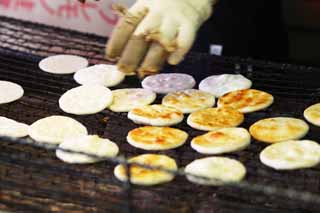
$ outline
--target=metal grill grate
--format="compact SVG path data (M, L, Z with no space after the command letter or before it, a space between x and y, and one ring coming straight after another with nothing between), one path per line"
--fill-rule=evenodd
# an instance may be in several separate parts
M271 196L233 187L207 187L191 184L184 177L180 176L170 183L154 187L123 186L113 175L114 163L104 162L92 165L67 165L55 158L54 152L28 145L15 144L8 141L0 144L0 209L39 211L84 211L93 212L106 211L110 212L125 211L129 209L133 210L177 212L283 212L313 212L319 208L319 203L313 204L283 197L280 189L286 188L320 194L320 167L298 171L278 172L268 168L259 162L258 154L266 145L253 141L249 149L233 154L224 155L240 160L248 168L247 183L278 187L280 196ZM89 59L91 63L109 63L103 57L105 39L96 36L0 17L0 79L13 81L22 85L26 92L22 99L13 103L0 106L0 115L30 124L38 119L51 115L67 115L59 109L57 101L61 94L76 85L71 75L59 76L41 72L36 65L42 57L54 54L65 53L81 55ZM275 104L265 111L246 115L246 121L242 126L248 128L250 124L260 119L273 116L291 116L302 118L302 112L309 105L319 101L320 90L316 80L320 75L320 69L233 58L212 57L192 52L182 64L176 67L165 67L167 72L176 72L195 73L198 81L211 74L239 72L253 80L255 88L271 92L275 97ZM107 110L92 116L72 116L88 127L90 133L98 134L117 142L123 155L130 156L146 153L130 146L125 140L127 132L138 126L127 120L125 113L114 113ZM175 150L160 152L175 158L181 168L194 159L204 157L191 149L188 141L186 145ZM138 80L132 77L125 81L119 88L140 86ZM190 133L190 138L203 133L190 128L184 123L177 127ZM319 128L311 126L311 130L307 137L309 139L318 140L320 133Z

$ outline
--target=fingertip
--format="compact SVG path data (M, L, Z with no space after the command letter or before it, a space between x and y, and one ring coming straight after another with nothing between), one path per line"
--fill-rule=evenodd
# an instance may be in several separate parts
M185 56L175 52L171 54L168 59L168 63L171 65L177 65L183 61L185 57Z
M113 54L113 51L110 51L109 47L108 49L108 44L107 42L105 49L105 59L106 59L111 62L117 62L119 59L119 55L117 54Z
M134 69L136 69L132 66L125 64L124 64L120 62L120 64L118 61L117 66L118 70L126 74L128 74L134 72Z
M131 73L136 71L146 55L150 45L149 43L145 41L144 37L140 36L132 36L129 41L122 54L119 60L117 65L119 70L125 73Z

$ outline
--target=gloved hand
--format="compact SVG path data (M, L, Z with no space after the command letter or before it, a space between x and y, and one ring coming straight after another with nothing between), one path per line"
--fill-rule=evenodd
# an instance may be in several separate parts
M106 57L111 60L118 61L118 68L122 71L126 73L138 72L140 77L157 73L162 67L167 60L170 64L175 65L182 61L192 46L198 30L202 24L209 18L212 13L212 9L217 0L138 0L129 10L118 5L114 8L124 16L118 23L112 34L107 45L106 52Z

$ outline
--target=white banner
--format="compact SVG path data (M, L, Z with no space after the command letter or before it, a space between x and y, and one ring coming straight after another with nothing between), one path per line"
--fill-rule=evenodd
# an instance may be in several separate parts
M118 15L114 14L111 8L113 3L118 3L129 6L135 1L133 0L101 0L97 2L93 0L87 0L87 4L82 4L75 0L0 0L0 15L2 15L30 21L52 25L68 29L72 29L84 32L93 33L104 36L109 36L118 19Z

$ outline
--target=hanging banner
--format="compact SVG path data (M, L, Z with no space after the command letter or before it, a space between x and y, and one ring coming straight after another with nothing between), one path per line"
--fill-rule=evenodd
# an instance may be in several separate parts
M120 3L123 5L130 6L135 0L101 0L99 1L89 0L84 4L79 3L77 0L0 0L0 15L41 23L84 32L92 33L104 36L109 36L119 17L112 11L112 4L116 3Z

